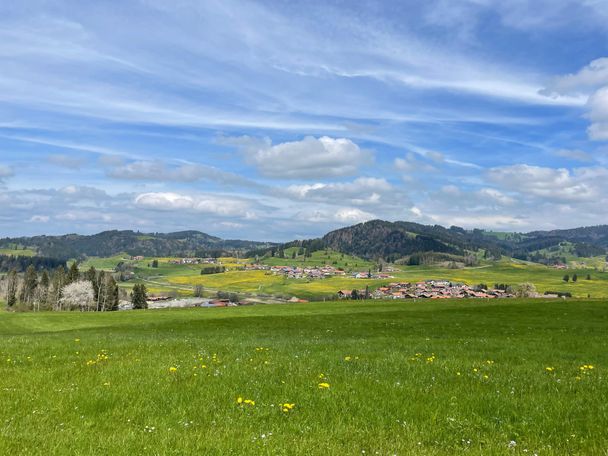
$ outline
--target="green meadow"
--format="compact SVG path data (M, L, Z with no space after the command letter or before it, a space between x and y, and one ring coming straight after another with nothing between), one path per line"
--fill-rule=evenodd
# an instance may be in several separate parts
M141 454L270 455L361 455L518 454L525 455L604 454L608 445L608 339L608 304L600 301L501 300L497 301L464 300L435 302L337 302L228 308L100 313L4 313L0 314L0 454L29 455Z
M261 259L261 262L272 266L281 265L304 267L311 267L329 265L337 268L341 268L347 271L366 271L371 268L372 269L376 268L376 263L364 260L364 259L335 251L330 249L324 250L319 250L311 253L309 257L302 255L297 255L298 249L294 247L290 248L284 250L285 258L273 257ZM292 257L295 253L296 257Z
M36 252L34 250L21 248L0 248L0 255L18 256L22 256L31 257L36 255Z

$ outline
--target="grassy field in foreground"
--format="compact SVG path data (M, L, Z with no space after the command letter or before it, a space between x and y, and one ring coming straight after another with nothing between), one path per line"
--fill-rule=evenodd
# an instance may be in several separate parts
M0 314L0 454L176 454L286 454L508 454L604 454L608 445L608 340L608 303L597 301L510 300L506 301L390 302L349 302L162 311L139 311L98 314L62 313ZM239 397L256 404L237 403ZM285 412L284 404L296 404Z

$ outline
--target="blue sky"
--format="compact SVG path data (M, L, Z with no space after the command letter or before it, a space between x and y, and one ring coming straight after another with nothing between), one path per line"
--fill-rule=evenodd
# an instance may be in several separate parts
M607 223L608 211L608 3L600 0L555 1L433 0L424 2L262 1L127 0L119 2L28 1L0 3L0 236L96 232L108 229L137 229L150 232L195 229L228 238L279 240L318 236L329 230L375 218L514 231L560 228Z

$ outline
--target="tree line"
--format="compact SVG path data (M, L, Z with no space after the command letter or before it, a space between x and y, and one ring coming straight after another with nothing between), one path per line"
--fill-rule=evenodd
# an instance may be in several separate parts
M35 256L31 257L26 256L0 255L0 272L8 272L14 269L18 272L23 272L30 266L32 266L39 271L44 269L51 270L61 266L66 267L66 261L54 258L42 257Z
M112 274L102 271L98 271L93 267L82 274L79 270L78 266L75 261L67 270L63 264L49 271L45 269L39 271L31 263L21 275L15 267L2 279L1 284L8 309L32 310L36 311L47 310L113 311L118 309L120 295L118 285Z

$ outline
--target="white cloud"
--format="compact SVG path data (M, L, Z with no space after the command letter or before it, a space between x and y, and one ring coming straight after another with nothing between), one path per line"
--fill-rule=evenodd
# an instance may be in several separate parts
M188 183L200 181L211 181L220 183L226 186L237 185L262 188L264 186L252 180L230 172L227 172L215 167L196 163L188 163L177 165L172 165L160 160L140 160L127 163L123 162L112 164L106 167L106 174L111 177L116 179L149 181L160 182L184 182Z
M326 208L308 209L304 210L297 213L294 218L302 221L318 223L325 223L354 224L359 223L377 218L374 214L355 208L344 207L337 209Z
M306 179L354 175L363 164L371 163L372 157L370 152L361 149L357 144L346 138L332 138L325 136L317 138L309 136L300 141L285 142L276 145L245 149L247 160L256 167L264 175L268 177L290 179L297 178Z
M598 186L598 176L608 177L608 171L604 168L580 168L573 173L563 167L559 169L518 164L510 166L492 168L487 172L487 176L490 181L506 189L517 192L525 196L533 196L548 200L571 202L586 201L597 198L600 193Z
M475 193L483 200L487 200L502 205L511 205L515 203L515 199L495 189L489 188L482 188Z
M371 205L380 203L383 196L390 197L391 192L394 195L396 191L389 182L382 178L360 177L351 182L343 183L320 183L288 186L284 192L285 195L298 200L303 200L323 202L337 204L342 204L347 200L350 204L359 205Z
M586 106L589 112L587 116L592 121L587 131L590 139L595 140L608 140L608 57L604 57L593 61L587 66L581 69L579 72L555 78L541 93L550 96L555 96L567 94L584 94L587 98Z
M551 82L541 93L551 96L573 94L580 94L587 95L594 90L608 84L608 58L605 57L594 60L588 65L584 67L576 73L556 77Z
M221 216L238 217L248 219L252 219L256 217L255 212L251 210L254 201L234 197L219 195L187 195L169 192L157 192L155 193L144 193L136 196L134 202L137 207L148 209L166 211L187 211L212 214Z
M589 109L589 117L592 122L588 129L589 137L594 140L608 140L608 84L594 93L589 99L588 105Z
M421 158L422 157L411 152L406 154L405 158L396 158L394 161L395 168L399 170L407 173L428 172L433 172L437 170L436 167ZM441 161L445 160L441 154L435 153L436 155L431 156L432 162L439 163L438 157L441 157Z

